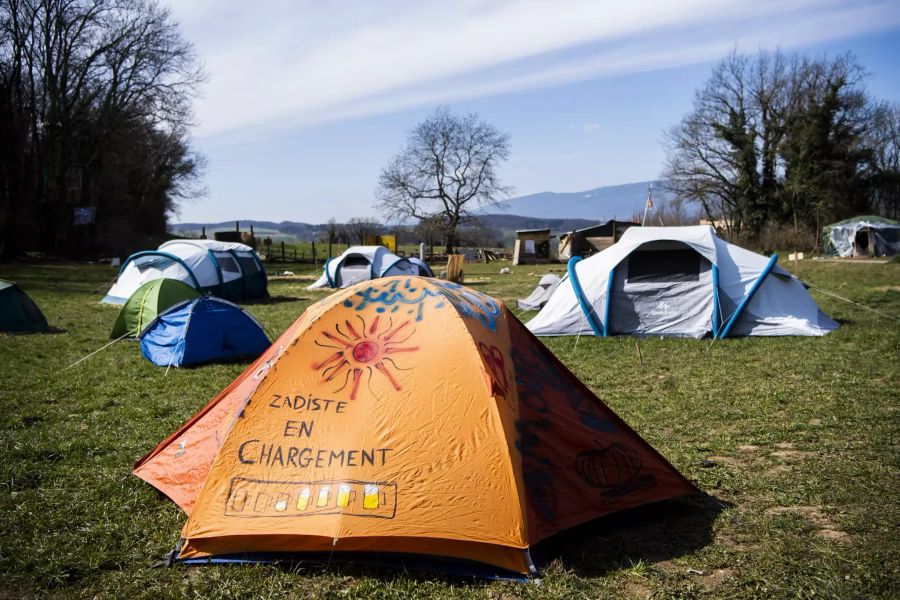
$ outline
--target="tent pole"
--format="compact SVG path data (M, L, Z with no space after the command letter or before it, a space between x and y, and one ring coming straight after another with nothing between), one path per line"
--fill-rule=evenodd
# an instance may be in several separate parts
M608 328L610 316L611 295L615 273L615 266L609 271L606 294L605 305L605 311L603 325L603 337L608 337Z
M732 328L763 282L777 262L778 258L778 254L774 253L760 275L756 280L731 317L721 333L720 338L723 339L728 336Z
M604 334L596 321L593 309L588 302L585 296L577 276L575 265L582 260L580 256L575 256L568 261L567 270L575 294L581 308L595 336L600 337Z
M713 307L712 323L713 339L717 336L719 329L719 273L716 265L712 264Z

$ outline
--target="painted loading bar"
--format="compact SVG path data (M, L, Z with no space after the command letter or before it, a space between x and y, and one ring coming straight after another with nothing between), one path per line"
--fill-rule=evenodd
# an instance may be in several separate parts
M392 519L396 513L397 484L392 482L367 482L355 480L296 482L257 480L240 477L232 479L225 510L225 516L248 518L271 517L294 517L336 514L362 517Z

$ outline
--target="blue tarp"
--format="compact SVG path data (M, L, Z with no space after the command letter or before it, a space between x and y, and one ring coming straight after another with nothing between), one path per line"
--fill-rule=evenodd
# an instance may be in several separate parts
M210 362L224 361L245 357L255 358L268 348L270 343L259 323L239 307L227 301L215 297L206 296L177 304L156 318L140 337L142 355L155 364L161 366L187 366Z

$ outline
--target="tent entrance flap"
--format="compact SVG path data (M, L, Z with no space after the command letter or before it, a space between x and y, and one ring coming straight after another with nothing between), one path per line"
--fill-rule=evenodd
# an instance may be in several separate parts
M712 316L715 310L715 294L710 292L714 286L712 268L712 263L692 248L681 242L662 241L645 243L627 256L611 273L609 323L605 324L608 333L647 335L669 335L700 338L712 331Z

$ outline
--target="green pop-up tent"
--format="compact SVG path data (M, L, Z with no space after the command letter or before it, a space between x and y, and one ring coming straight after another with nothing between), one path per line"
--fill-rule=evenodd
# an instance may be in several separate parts
M112 340L122 337L136 337L161 313L170 307L180 302L197 298L200 294L192 287L176 279L164 278L149 281L138 288L125 303L119 313L110 336Z
M0 332L25 333L42 333L50 330L47 320L41 311L29 296L14 283L0 279Z

